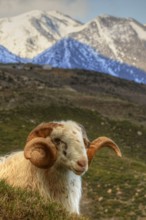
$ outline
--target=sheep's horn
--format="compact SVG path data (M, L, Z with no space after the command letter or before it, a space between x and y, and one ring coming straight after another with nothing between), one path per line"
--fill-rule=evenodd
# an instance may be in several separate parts
M28 142L27 143L25 146L24 150L24 154L25 158L30 160L31 162L31 163L40 168L48 168L52 166L57 158L57 151L55 146L49 138L44 139L46 138L37 137L39 138L35 138Z
M96 139L91 142L89 148L87 150L88 160L89 164L90 164L96 152L97 151L104 147L109 147L113 149L117 155L117 156L121 157L122 156L121 152L119 148L114 141L109 138L105 137L100 137Z
M24 154L25 158L30 160L34 165L40 168L47 168L52 166L57 158L57 150L54 144L49 137L54 127L61 126L63 125L56 123L43 123L39 125L28 135L27 142L24 149Z

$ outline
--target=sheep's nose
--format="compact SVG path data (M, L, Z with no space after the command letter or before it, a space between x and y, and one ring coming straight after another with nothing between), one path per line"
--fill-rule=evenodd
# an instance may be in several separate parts
M77 163L79 166L83 168L86 167L87 163L88 162L84 159L80 160L78 160Z

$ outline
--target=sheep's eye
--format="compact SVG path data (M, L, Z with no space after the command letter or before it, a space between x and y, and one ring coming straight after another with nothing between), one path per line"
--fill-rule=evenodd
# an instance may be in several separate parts
M59 138L55 138L54 141L55 144L59 145L61 141Z
M63 149L63 153L66 157L67 153L65 150L64 151Z

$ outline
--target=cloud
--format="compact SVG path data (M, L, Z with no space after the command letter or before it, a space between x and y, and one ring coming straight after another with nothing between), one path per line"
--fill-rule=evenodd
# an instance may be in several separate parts
M21 13L37 9L42 10L48 11L51 10L57 10L76 18L80 19L85 17L88 12L89 2L91 1L85 0L0 0L0 15L1 17L5 17L14 16Z

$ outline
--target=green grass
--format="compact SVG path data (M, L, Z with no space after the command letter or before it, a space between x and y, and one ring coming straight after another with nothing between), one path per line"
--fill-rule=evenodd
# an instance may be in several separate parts
M0 219L10 220L18 220L22 219L27 220L33 219L38 220L42 219L45 220L57 220L55 219L62 220L87 220L87 219L81 216L80 217L76 215L71 215L67 212L59 205L57 203L51 202L45 203L43 200L37 193L27 192L23 190L19 189L15 189L9 186L1 180L0 185Z
M109 218L115 217L119 219L136 219L139 217L146 217L146 176L145 172L146 166L143 162L130 159L124 157L119 159L109 153L105 152L100 152L96 157L93 162L90 168L88 173L86 175L86 180L88 183L89 197L93 198L94 204L94 209L92 215L96 220L97 215L99 219Z

